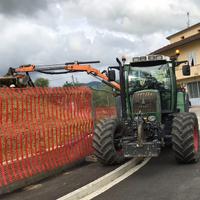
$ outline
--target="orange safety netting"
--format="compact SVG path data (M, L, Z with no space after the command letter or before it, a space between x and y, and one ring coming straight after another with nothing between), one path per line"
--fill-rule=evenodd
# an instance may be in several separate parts
M111 117L115 117L117 115L116 111L116 107L112 106L114 107L107 107L101 106L103 107L97 107L95 110L95 119L97 122L102 119L104 118Z
M9 88L0 88L0 188L17 181L25 179L34 175L47 172L89 155L92 151L93 122L92 111L92 95L91 90L85 87L67 87L63 88L25 88L21 89L17 88L13 89Z

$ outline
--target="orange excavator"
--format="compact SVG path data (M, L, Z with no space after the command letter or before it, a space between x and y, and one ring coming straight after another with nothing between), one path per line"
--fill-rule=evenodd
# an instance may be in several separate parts
M24 85L34 87L34 84L29 74L31 72L37 72L45 74L54 75L64 74L78 72L86 72L86 73L95 77L103 82L108 85L116 89L116 90L120 90L120 84L115 81L115 73L113 69L117 69L119 67L111 66L113 67L108 67L108 69L101 72L97 69L91 66L90 64L94 64L101 63L98 61L80 62L76 61L78 62L69 62L64 64L44 65L35 65L31 64L27 65L23 65L17 68L10 68L6 76L0 78L0 82L2 80L11 79L9 80L14 80L17 82L16 85L17 87L23 85L22 83L26 83ZM13 83L12 85L16 83L10 81ZM20 81L21 79L21 84L20 85Z

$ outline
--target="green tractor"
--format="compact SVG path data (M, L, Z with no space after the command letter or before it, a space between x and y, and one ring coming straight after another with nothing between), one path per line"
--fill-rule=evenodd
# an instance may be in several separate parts
M199 143L199 133L197 115L189 112L189 103L186 97L186 92L182 89L177 89L176 77L175 73L176 67L182 64L182 71L184 76L190 75L190 67L187 61L177 61L177 55L170 59L166 57L158 55L150 55L146 56L133 58L128 65L124 57L121 61L117 59L119 66L108 67L108 77L110 81L115 81L115 71L119 70L120 93L116 91L117 110L118 116L114 119L105 119L100 121L96 126L94 135L93 144L96 156L101 163L108 165L121 164L126 158L143 157L157 157L160 153L163 146L171 145L175 155L176 160L180 163L193 163L198 162L200 156Z

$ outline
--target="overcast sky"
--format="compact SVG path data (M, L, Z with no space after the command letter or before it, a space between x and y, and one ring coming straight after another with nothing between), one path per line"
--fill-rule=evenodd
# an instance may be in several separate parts
M99 69L107 65L115 64L115 58L123 55L132 56L143 55L155 50L164 45L169 44L165 38L169 35L186 27L187 23L187 18L186 13L190 11L190 25L200 22L200 0L106 0L11 0L0 0L0 74L2 75L7 71L8 67L15 67L19 65L32 63L37 64L42 64L63 63L69 61L75 61L100 60ZM48 76L52 86L62 85L66 80L71 82L71 77L64 75ZM90 80L88 76L76 73L75 77L81 82L86 82ZM44 75L35 75L39 77Z

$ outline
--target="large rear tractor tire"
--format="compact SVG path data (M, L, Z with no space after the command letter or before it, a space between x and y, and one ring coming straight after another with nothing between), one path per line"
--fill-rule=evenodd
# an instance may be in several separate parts
M199 143L200 141L199 132L198 121L195 113L178 113L174 118L172 128L172 147L175 154L175 156L176 160L180 163L195 163L199 161L200 155L200 147Z
M105 165L113 165L122 163L125 159L123 153L122 147L120 141L125 130L121 123L116 119L104 119L99 122L96 126L94 133L93 143L93 147L95 151L95 155L100 162Z

